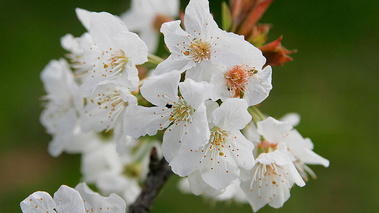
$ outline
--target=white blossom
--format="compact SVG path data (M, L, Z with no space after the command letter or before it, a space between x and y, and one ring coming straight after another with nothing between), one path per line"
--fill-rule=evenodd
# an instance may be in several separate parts
M84 49L86 49L90 48L93 43L91 37L88 33L84 33L81 37L75 37L71 34L67 34L61 38L61 45L65 50L69 52L66 56L69 59L70 65L74 70L76 75L75 77L80 78L93 68L91 64L87 64L84 60L83 53L84 55Z
M230 98L242 98L246 100L249 106L258 104L268 97L269 93L272 88L271 81L271 67L267 65L264 69L262 68L266 60L259 49L250 44L246 45L247 52L243 56L243 60L237 61L235 65L229 66L223 66L218 70L213 73L211 83L215 85L212 99L216 101L216 100L220 99L224 101Z
M166 161L171 162L178 154L179 149L183 145L196 149L207 142L209 138L209 130L206 115L206 110L203 102L208 98L207 93L211 90L211 86L204 82L198 83L188 79L183 82L179 83L180 76L180 72L176 71L161 75L152 77L146 80L141 88L141 93L144 98L156 107L148 107L136 106L128 110L124 125L124 131L129 135L136 138L145 135L155 135L157 131L166 129L164 135L162 145L162 151ZM181 96L178 96L178 86L180 90Z
M259 122L258 121L256 131L263 139L258 145L255 152L257 155L257 165L251 170L243 172L241 188L245 191L247 199L251 205L254 211L258 211L262 207L267 204L275 208L279 208L287 201L290 196L290 190L294 183L300 186L305 186L304 180L308 181L308 176L306 172L314 176L313 171L305 165L306 163L313 164L320 164L325 166L329 166L329 161L323 158L312 151L313 145L309 139L305 139L294 129L290 123L279 121L271 117ZM295 124L297 119L288 119ZM252 128L249 132L254 132Z
M85 209L83 203L82 197L80 196L79 192L67 186L62 185L54 195L54 199L46 192L39 191L32 194L20 203L21 208L24 213L73 213L71 212L80 213L85 213Z
M241 36L223 31L218 27L209 10L209 4L208 0L191 0L186 8L184 20L185 32L180 26L180 21L165 22L162 26L161 31L164 35L165 43L172 54L164 61L157 66L156 70L157 74L160 74L174 70L178 70L182 72L186 71L186 78L190 78L196 81L210 81L213 72L221 68L219 65L231 66L235 65L235 61L240 61L243 54L248 52L246 50L247 45L251 45ZM266 60L262 56L262 61Z
M117 195L112 193L109 197L104 197L95 192L94 192L84 183L79 183L75 188L80 194L83 199L83 202L86 212L96 212L101 213L105 212L114 213L125 213L126 211L126 204L124 200L120 197Z
M294 183L302 187L305 183L297 171L292 161L285 155L278 150L274 150L276 151L260 154L256 160L257 162L253 169L244 174L245 178L242 178L241 187L246 194L246 198L255 212L267 204L275 208L283 207L284 202L286 202L290 196L289 192Z
M47 95L43 98L46 102L45 108L41 115L40 120L42 124L46 129L48 133L52 135L53 139L50 143L48 148L49 152L52 156L57 156L70 146L78 120L78 112L82 107L82 101L79 89L74 79L68 64L63 58L58 61L53 59L45 68L41 74L41 79L44 85Z
M89 46L85 45L83 48L83 63L93 66L88 72L86 78L83 79L83 85L80 86L86 92L90 91L100 82L106 80L114 80L123 85L129 87L128 89L134 90L137 88L139 80L136 65L142 64L147 61L147 49L146 45L135 33L129 32L127 28L119 18L108 13L102 12L101 13L91 12L81 9L76 9L78 17L88 31L93 43Z

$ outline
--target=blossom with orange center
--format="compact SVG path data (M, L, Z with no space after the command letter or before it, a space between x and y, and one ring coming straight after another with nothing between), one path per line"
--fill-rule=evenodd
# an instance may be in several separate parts
M236 65L230 69L225 73L225 77L227 84L228 88L231 92L233 98L242 98L245 91L245 87L248 82L249 78L255 73L257 72L257 71L249 69L246 65Z

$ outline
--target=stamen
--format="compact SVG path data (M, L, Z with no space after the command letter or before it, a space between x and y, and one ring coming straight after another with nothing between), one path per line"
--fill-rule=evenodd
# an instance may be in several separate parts
M253 76L260 80L254 75L258 72L255 68L251 68L246 65L236 65L231 68L225 73L225 77L228 89L229 89L231 93L231 97L236 98L243 98L244 93L249 79Z

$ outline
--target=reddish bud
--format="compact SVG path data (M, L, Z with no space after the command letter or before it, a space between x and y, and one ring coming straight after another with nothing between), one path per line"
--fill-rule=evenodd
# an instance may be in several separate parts
M281 45L282 35L281 37L274 41L261 47L260 48L260 49L267 60L265 66L269 65L274 66L281 66L283 63L288 62L294 60L289 56L287 55L297 52L297 50L288 50Z

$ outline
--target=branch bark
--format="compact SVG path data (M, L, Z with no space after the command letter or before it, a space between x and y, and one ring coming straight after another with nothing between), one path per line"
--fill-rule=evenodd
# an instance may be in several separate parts
M151 211L155 200L158 194L163 186L172 174L173 174L170 167L165 159L163 157L160 161L157 154L157 149L153 148L150 155L149 172L147 177L142 188L142 192L137 199L129 208L129 213L147 213Z

